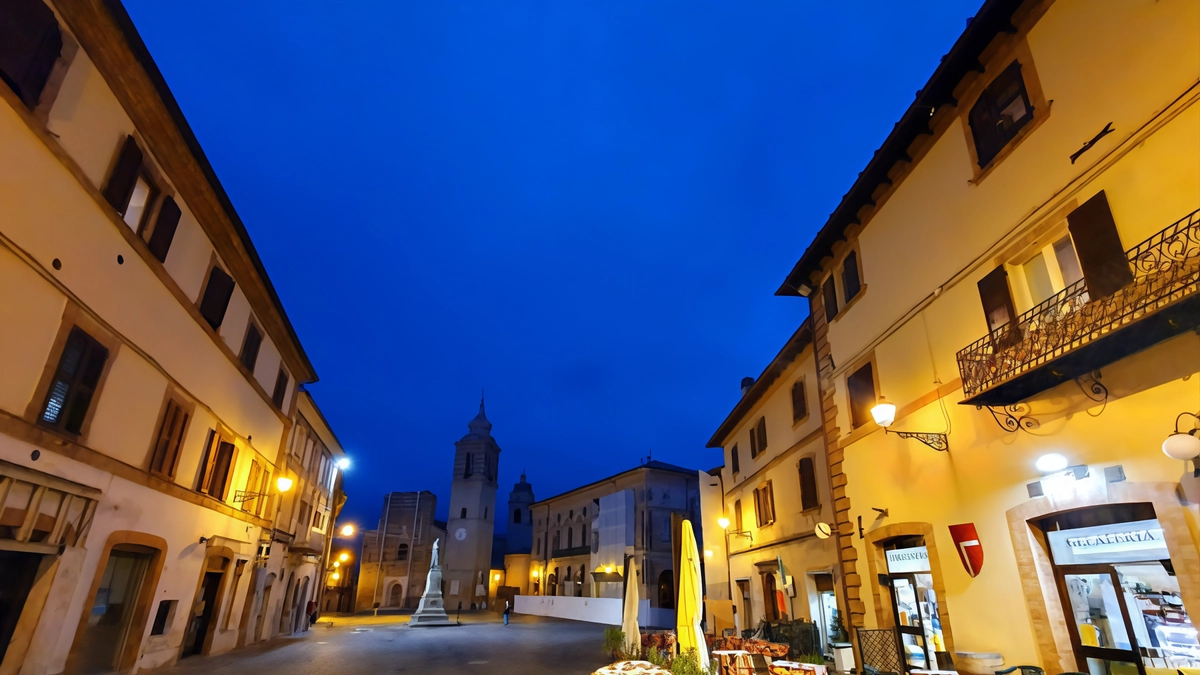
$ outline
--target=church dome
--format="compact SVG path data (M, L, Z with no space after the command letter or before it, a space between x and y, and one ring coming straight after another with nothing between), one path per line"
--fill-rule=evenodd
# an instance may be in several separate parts
M487 419L485 413L484 401L482 398L477 416L468 423L469 433L462 438L461 441L476 440L486 440L491 438L490 432L492 428L492 424Z

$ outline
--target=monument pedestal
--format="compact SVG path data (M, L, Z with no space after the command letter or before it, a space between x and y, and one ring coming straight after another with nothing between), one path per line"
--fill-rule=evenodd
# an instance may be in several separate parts
M454 626L455 622L450 620L444 608L441 589L442 577L438 554L438 541L434 542L431 564L426 586L417 610L410 619L409 626L414 627Z

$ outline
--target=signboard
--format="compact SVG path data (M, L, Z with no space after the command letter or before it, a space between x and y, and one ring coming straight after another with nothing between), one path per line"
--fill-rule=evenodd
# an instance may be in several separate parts
M449 596L456 596L459 594L460 580L451 580L450 589Z
M916 573L929 572L930 570L927 548L923 546L917 547L884 551L886 558L889 573Z
M984 559L983 551L974 523L964 523L966 524L950 525L949 529L959 555L960 561L971 578L975 578L982 568Z
M1155 519L1047 532L1055 564L1060 565L1131 562L1169 559L1169 555L1160 523Z

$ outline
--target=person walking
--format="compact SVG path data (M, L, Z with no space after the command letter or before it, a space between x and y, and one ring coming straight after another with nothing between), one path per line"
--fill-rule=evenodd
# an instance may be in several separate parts
M505 608L503 612L503 618L505 626L509 625L509 620L512 609L512 604L511 599L506 600L506 604Z

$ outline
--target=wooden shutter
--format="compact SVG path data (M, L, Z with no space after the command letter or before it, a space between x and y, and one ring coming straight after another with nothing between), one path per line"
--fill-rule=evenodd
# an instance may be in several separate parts
M132 136L127 136L118 156L117 160L110 174L103 193L105 198L118 213L124 214L127 208L143 162L143 154Z
M241 351L240 358L241 363L253 374L262 341L262 335L254 323L252 321L248 326L243 346Z
M837 296L834 279L831 275L826 281L823 286L823 302L825 306L825 315L828 322L831 322L837 316L838 312Z
M259 492L259 480L262 470L256 459L252 461L251 468L246 483L245 492ZM262 496L243 501L242 506L244 511L253 512L258 502Z
M807 405L805 393L804 381L800 380L795 382L791 390L791 394L793 411L793 422L798 421L807 416Z
M768 481L765 487L765 501L767 513L767 523L769 524L775 522L775 507L773 495L773 485L771 481Z
M234 288L234 281L225 271L218 266L213 266L200 306L201 314L214 330L218 329L222 323Z
M1121 241L1104 191L1101 191L1068 215L1069 229L1081 267L1090 298L1094 299L1108 297L1133 281L1131 266Z
M756 457L758 453L757 431L756 427L751 427L750 432L750 451L752 459Z
M235 446L221 439L218 446L212 470L212 475L208 487L208 494L219 500L224 500L228 481L232 467Z
M150 471L170 477L174 477L180 448L188 416L175 400L168 400L167 407L160 425L153 452Z
M148 244L149 250L159 262L164 263L168 253L182 213L172 196L167 196L163 200L159 210L155 225Z
M846 378L851 407L852 426L857 428L872 419L870 411L876 401L876 394L874 385L872 364L868 363Z
M0 5L0 76L30 110L36 107L63 46L60 28L52 11L42 0L4 0Z
M814 462L812 457L803 457L799 463L799 479L801 494L801 504L802 510L807 510L815 508L819 505L816 483Z
M70 332L58 365L54 380L47 397L40 420L44 423L77 435L80 433L108 356L108 350L80 328L74 327Z
M997 350L1009 346L1019 338L1019 328L1016 324L1016 314L1005 267L1000 265L977 283L989 333Z
M289 377L286 371L281 367L277 377L272 396L272 400L278 408L282 408L289 381Z
M743 522L743 515L741 501L736 499L734 506L734 525L737 531L744 531Z
M765 417L760 417L757 427L758 441L758 450L760 454L767 449L767 437L765 421Z
M856 253L852 250L847 256L843 264L843 284L844 298L847 303L852 299L857 296L861 288L861 283Z
M735 474L739 473L740 469L739 460L739 449L736 444L732 447L731 454L731 460L732 472Z

